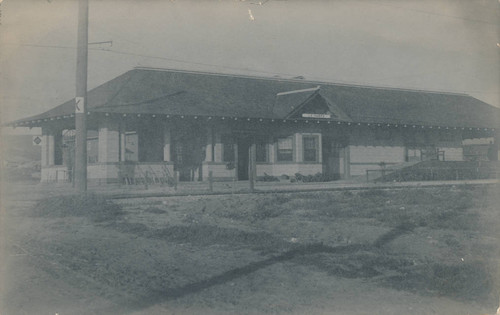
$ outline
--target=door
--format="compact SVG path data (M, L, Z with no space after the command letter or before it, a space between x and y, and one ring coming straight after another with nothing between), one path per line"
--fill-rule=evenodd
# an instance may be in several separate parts
M322 170L324 175L332 180L340 178L340 159L341 145L331 138L323 137L322 148L322 159L323 163Z
M173 148L173 152L174 170L179 172L179 181L191 181L191 170L188 165L187 159L189 158L189 153L185 142L175 141L172 147Z
M237 168L238 180L248 180L249 178L249 157L250 139L248 138L238 138L237 143Z
M193 125L187 125L173 129L171 129L171 157L174 164L174 170L179 172L179 181L194 181L197 170L198 172L198 179L201 180L201 168L202 162L205 158L205 148L207 141L204 134L201 134L199 130Z

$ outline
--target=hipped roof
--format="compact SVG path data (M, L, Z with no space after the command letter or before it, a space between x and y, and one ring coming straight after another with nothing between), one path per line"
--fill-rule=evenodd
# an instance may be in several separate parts
M89 91L87 111L100 113L178 115L195 116L214 116L277 119L289 118L289 114L298 107L304 107L314 94L319 94L329 106L333 115L331 120L361 123L379 123L429 125L456 127L481 127L496 128L499 124L500 110L468 95L450 93L373 87L277 78L269 78L160 69L135 68ZM74 99L41 114L12 122L8 125L28 123L32 126L36 126L46 119L68 116L74 113Z

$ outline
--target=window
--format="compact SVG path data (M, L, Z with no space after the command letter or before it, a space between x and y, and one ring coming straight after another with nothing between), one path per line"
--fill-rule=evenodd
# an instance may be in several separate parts
M184 145L183 147L182 143L175 143L177 144L173 146L173 152L174 150L173 159L174 161L176 166L178 165L180 166L184 164Z
M235 160L235 151L233 138L229 135L222 135L221 140L222 140L223 148L223 161L226 162L234 162Z
M88 136L87 141L87 163L90 164L97 163L98 161L98 138L89 138Z
M293 138L291 135L290 137L284 138L279 138L277 142L277 161L293 161Z
M407 161L410 162L417 161L421 161L422 159L421 155L421 151L420 149L412 148L408 148L407 151Z
M316 136L304 136L303 139L303 144L304 152L303 158L304 162L317 162L318 160L318 137Z
M266 162L268 161L267 144L266 138L257 138L256 141L256 161L259 162Z
M133 132L126 132L125 137L125 161L138 161L138 136L136 132L135 131Z

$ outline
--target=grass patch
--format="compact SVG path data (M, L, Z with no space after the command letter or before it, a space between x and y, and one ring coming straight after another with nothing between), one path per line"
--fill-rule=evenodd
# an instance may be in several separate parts
M368 189L363 191L335 193L326 192L295 196L293 200L287 204L287 208L298 209L307 209L323 218L367 218L374 219L388 226L398 226L408 224L416 226L427 226L433 228L442 228L460 230L478 229L479 213L470 210L485 193L480 190L443 188L439 189L429 189L413 188L415 189L393 190Z
M252 215L253 219L262 220L270 218L274 218L279 216L286 212L288 208L283 206L291 199L288 196L280 194L270 196L266 197L257 201Z
M322 271L326 272L330 275L348 278L370 278L378 276L389 270L397 270L409 267L414 265L413 261L404 258L381 253L380 252L360 251L344 255L334 255L327 253L323 253L307 256L303 256L295 258L296 262L306 265L310 265L314 266Z
M124 213L121 206L106 199L105 197L94 194L82 194L84 195L74 194L76 195L61 196L45 198L37 203L32 210L32 215L38 217L55 217L59 218L71 216L80 217L86 217L95 222L99 222L116 219L116 218Z
M143 211L145 212L155 214L163 214L167 213L167 211L163 209L157 208L159 207L152 207L152 206L147 208Z
M270 194L268 195L262 195L259 199L255 200L243 198L237 198L226 202L222 201L217 206L212 207L215 214L221 217L242 221L250 221L252 222L277 217L288 212L291 208L287 205L291 199L290 194Z
M385 280L385 284L393 288L400 290L404 290L429 295L445 296L456 299L468 301L485 301L491 297L493 291L493 283L491 275L483 263L476 262L466 264L454 265L435 264L427 265L412 270L401 275L389 277Z
M207 246L215 244L237 246L249 247L256 250L275 252L279 250L286 249L290 247L289 243L269 233L263 232L250 232L244 231L234 228L224 228L216 226L203 224L198 224L194 225L175 225L155 230L150 231L143 236L177 242L184 242L202 246Z
M111 224L111 227L123 233L128 233L133 234L139 236L143 236L149 229L145 224L141 223L121 222L117 223L115 222Z
M153 229L142 223L120 222L113 222L110 226L114 229L123 233L128 233L147 238L165 240L170 242L183 243L188 243L199 246L222 245L226 245L240 247L245 247L261 251L264 253L273 253L290 248L291 244L283 239L266 232L255 232L245 231L235 228L226 228L213 225L204 224L172 225L157 229Z
M388 191L380 189L374 188L370 188L370 189L359 191L358 195L363 198L373 199L374 198L379 198L388 197L390 193Z

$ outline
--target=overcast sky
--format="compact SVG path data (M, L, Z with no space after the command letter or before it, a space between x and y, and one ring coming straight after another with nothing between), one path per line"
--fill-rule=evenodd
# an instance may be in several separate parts
M267 76L277 75L287 78L301 75L310 80L466 93L500 108L500 80L500 0L424 0L316 1L272 0L258 6L258 0L156 1L90 0L89 42L112 41L112 45L91 45L89 55L88 88L93 88L137 66L182 69ZM1 3L0 50L0 97L2 122L40 113L75 97L77 2L70 0L5 0Z

